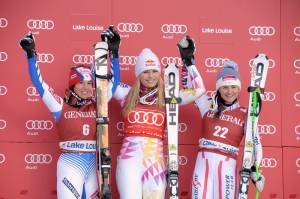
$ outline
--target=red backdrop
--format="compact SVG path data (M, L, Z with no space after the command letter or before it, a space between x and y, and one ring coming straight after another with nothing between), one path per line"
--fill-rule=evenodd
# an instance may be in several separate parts
M185 1L163 0L142 1L138 0L125 1L119 0L64 0L41 1L35 0L20 1L14 0L2 0L0 8L0 67L1 71L0 90L0 199L28 198L56 198L56 162L59 152L57 131L52 117L38 95L29 78L26 59L23 52L18 45L18 41L29 31L33 32L37 41L38 59L44 79L62 97L67 84L68 69L78 63L93 64L93 44L100 40L100 32L112 24L119 30L122 40L120 52L121 74L121 81L131 85L134 81L134 70L135 60L142 48L149 47L160 57L162 66L173 61L182 66L176 44L186 33L190 35L196 40L196 64L203 77L209 94L214 91L216 75L225 59L235 60L239 65L242 78L242 90L241 103L246 107L248 98L246 90L250 77L250 64L256 53L265 52L270 59L270 68L267 80L265 98L259 122L259 130L264 148L264 160L261 168L267 179L266 186L260 198L300 198L300 80L300 0L255 0L251 1L229 0L189 0ZM180 198L190 198L190 181L197 151L197 141L201 134L199 123L201 119L199 113L192 104L180 108L179 148L180 160ZM119 104L113 100L109 107L111 124L110 131L113 157L118 153L123 125L121 121ZM113 198L118 198L113 175ZM42 157L42 162L31 162L32 158ZM113 158L113 174L116 163ZM250 194L254 194L253 185Z

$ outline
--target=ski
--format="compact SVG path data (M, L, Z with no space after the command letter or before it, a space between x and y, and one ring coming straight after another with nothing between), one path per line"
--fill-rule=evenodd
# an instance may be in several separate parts
M101 197L103 199L111 199L112 195L111 196L110 183L110 175L111 161L109 148L108 129L108 64L107 60L108 48L108 44L105 42L98 42L95 46L95 64L94 62L95 68L96 89L97 111L97 116L96 120L97 128L97 146L98 178Z
M255 151L254 146L254 134L257 133L257 128L259 115L261 108L262 103L261 99L263 96L264 90L269 64L268 57L264 54L258 54L253 61L251 73L251 81L250 86L247 91L250 93L249 100L247 117L246 126L245 138L244 149L244 153L242 161L242 168L240 172L240 179L238 193L238 199L248 199L248 191L250 176L251 168L254 164Z
M178 107L178 103L180 102L179 95L179 72L178 68L175 64L171 64L166 66L164 74L165 95L166 111L167 118L168 146L168 170L169 186L170 190L169 194L171 199L178 199L178 184L179 180L178 175L178 116L179 112Z

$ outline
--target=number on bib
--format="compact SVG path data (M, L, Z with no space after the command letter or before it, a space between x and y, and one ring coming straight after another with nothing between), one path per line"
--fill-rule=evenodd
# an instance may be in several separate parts
M215 130L213 134L213 135L217 137L226 138L226 136L225 136L228 132L228 128L219 126L215 126Z

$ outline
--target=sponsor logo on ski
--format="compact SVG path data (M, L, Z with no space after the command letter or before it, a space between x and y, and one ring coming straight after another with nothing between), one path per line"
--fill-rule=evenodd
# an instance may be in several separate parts
M295 69L300 69L300 59L295 59L293 64Z
M268 59L269 63L268 69L269 68L275 68L275 66L276 64L274 59ZM250 59L249 62L249 66L252 67L254 63L254 60L256 59Z
M224 62L227 60L230 60L227 58L221 58L209 57L205 59L205 66L209 68L218 68L223 67Z
M276 133L276 127L273 125L258 125L258 130L259 134L270 135L272 135Z
M2 153L0 153L0 164L3 164L5 162L6 158L6 156Z
M51 163L53 158L52 157L50 154L29 154L29 153L25 155L24 159L27 164L49 164Z
M0 18L0 28L6 28L8 25L8 20L5 18Z
M164 115L161 113L152 112L148 111L131 111L128 115L128 122L134 124L132 123L145 124L159 126L163 125L164 123Z
M176 116L176 112L178 108L177 101L175 94L176 86L176 76L174 72L170 72L167 79L169 88L168 91L168 95L170 99L170 102L168 108L168 118L171 120L168 120L168 125L177 125L178 123L179 122L175 119L173 118Z
M136 65L137 56L120 56L119 62L120 60L120 65Z
M27 27L30 29L35 29L48 30L52 30L54 27L54 22L52 20L38 19L30 19L28 20L27 21Z
M300 135L300 125L296 125L294 129L296 134L299 135Z
M262 100L265 101L275 101L276 97L275 93L273 92L264 92L263 96L264 96Z
M94 56L92 55L85 55L75 54L75 56L74 54L72 58L73 62L73 63L78 64L93 64L94 62Z
M122 32L131 33L129 32L134 33L138 33L142 32L144 27L143 26L141 23L119 23L117 26L118 31L124 33Z
M5 52L0 52L0 60L1 62L5 62L8 58L8 54Z
M3 96L7 94L7 87L3 85L0 85L0 96Z
M38 53L37 56L37 62L42 63L52 63L54 60L54 55L50 53Z
M183 24L163 24L161 27L161 31L166 34L183 34L187 32L187 26Z
M6 128L7 124L5 120L0 119L0 130L2 130Z
M294 27L294 30L293 31L295 36L300 36L300 27L298 26Z
M51 130L53 128L53 124L52 121L48 120L29 120L27 121L26 121L25 125L28 130Z
M277 160L274 158L263 158L261 162L261 163L260 167L267 168L275 168L277 165Z
M253 36L273 36L275 33L275 28L271 26L250 26L248 30L249 34Z
M28 86L30 87L27 87L26 91L27 95L32 97L33 96L39 96L39 94L36 88L32 86Z
M180 57L162 57L161 61L162 65L163 65L165 66L173 63L177 65L178 66L182 66L182 64L183 66L182 61Z
M258 62L256 66L256 72L255 70L256 74L256 78L257 77L254 81L254 86L256 87L260 87L263 76L263 73L265 65L261 62Z

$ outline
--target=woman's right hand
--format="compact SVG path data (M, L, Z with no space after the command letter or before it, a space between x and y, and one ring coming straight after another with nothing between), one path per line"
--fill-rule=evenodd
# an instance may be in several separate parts
M121 40L120 37L119 33L113 28L115 27L111 25L110 27L101 33L101 37L102 41L104 41L108 43L108 49L110 53L110 55L114 58L118 58L119 56L119 48Z

